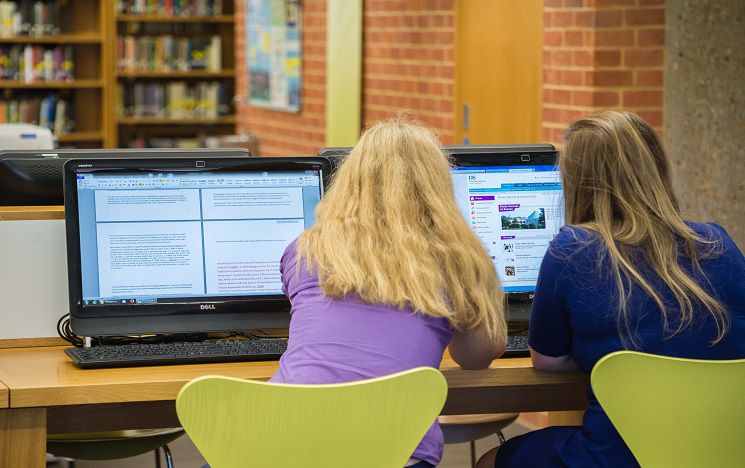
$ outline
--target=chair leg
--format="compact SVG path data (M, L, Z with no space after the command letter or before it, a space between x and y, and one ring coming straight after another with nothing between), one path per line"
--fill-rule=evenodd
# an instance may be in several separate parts
M167 468L173 468L173 461L171 452L168 446L166 445L165 444L162 448L164 452L165 455Z
M504 444L506 440L501 430L499 431L497 431L497 436L500 442L500 446Z
M155 464L156 468L161 468L160 449L161 448L157 448L154 450L155 458Z
M476 463L477 461L476 456L476 452L475 441L470 441L469 443L470 447L470 451L471 467L474 468L476 467Z

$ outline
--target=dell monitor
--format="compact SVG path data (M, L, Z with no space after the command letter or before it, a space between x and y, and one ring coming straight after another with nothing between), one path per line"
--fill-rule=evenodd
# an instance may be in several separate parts
M168 158L209 156L230 157L250 157L248 150L241 148L234 149L114 149L100 150L72 149L37 150L0 150L0 206L39 206L63 204L63 193L62 174L65 161L77 158L136 158L147 157Z
M203 332L286 327L289 322L289 301L282 292L279 265L282 254L287 245L314 222L315 208L323 193L330 166L328 159L316 157L278 158L233 158L191 157L185 158L110 159L81 159L68 161L65 166L65 198L71 325L76 334L86 336Z

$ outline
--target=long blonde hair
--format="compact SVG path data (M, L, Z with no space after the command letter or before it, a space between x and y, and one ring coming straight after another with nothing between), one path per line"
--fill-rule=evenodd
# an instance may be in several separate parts
M299 236L297 260L306 259L308 268L317 271L324 294L332 298L342 298L352 293L365 302L392 305L402 308L408 306L422 315L445 318L457 329L471 329L481 325L494 339L505 340L506 332L503 310L503 294L493 265L484 246L465 221L455 201L448 160L442 151L435 136L426 128L399 118L374 125L363 134L357 144L339 168L329 189L316 209L316 224Z
M669 163L656 132L637 115L629 112L605 111L582 118L574 122L565 133L565 145L560 158L560 166L564 186L567 224L585 227L597 233L606 247L619 298L619 331L627 344L636 344L626 303L633 283L637 284L657 305L662 312L665 331L672 336L691 326L695 319L698 305L714 319L718 333L712 344L719 342L725 335L729 325L728 315L720 302L703 288L680 264L688 262L696 274L705 279L698 261L716 255L720 245L697 234L682 220L678 201L673 191ZM636 253L641 253L652 270L673 294L675 304L666 303L645 274L641 273ZM670 326L670 317L676 317L676 327Z

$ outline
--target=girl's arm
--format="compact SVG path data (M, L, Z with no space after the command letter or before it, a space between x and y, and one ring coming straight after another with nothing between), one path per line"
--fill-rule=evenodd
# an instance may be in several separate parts
M450 354L454 361L464 369L473 370L488 368L492 361L502 355L506 348L506 336L498 337L495 339L489 337L483 327L479 327L474 329L459 331L454 329L449 348Z
M562 356L556 357L547 356L531 349L531 358L533 366L536 370L553 371L566 371L579 369L571 355L567 354Z

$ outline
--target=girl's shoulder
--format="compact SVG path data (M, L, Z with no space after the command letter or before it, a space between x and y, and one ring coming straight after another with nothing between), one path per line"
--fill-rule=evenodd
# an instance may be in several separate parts
M601 239L595 232L590 229L573 225L564 225L550 242L548 251L553 254L561 256L574 255L580 253L592 253L597 251L602 245Z

